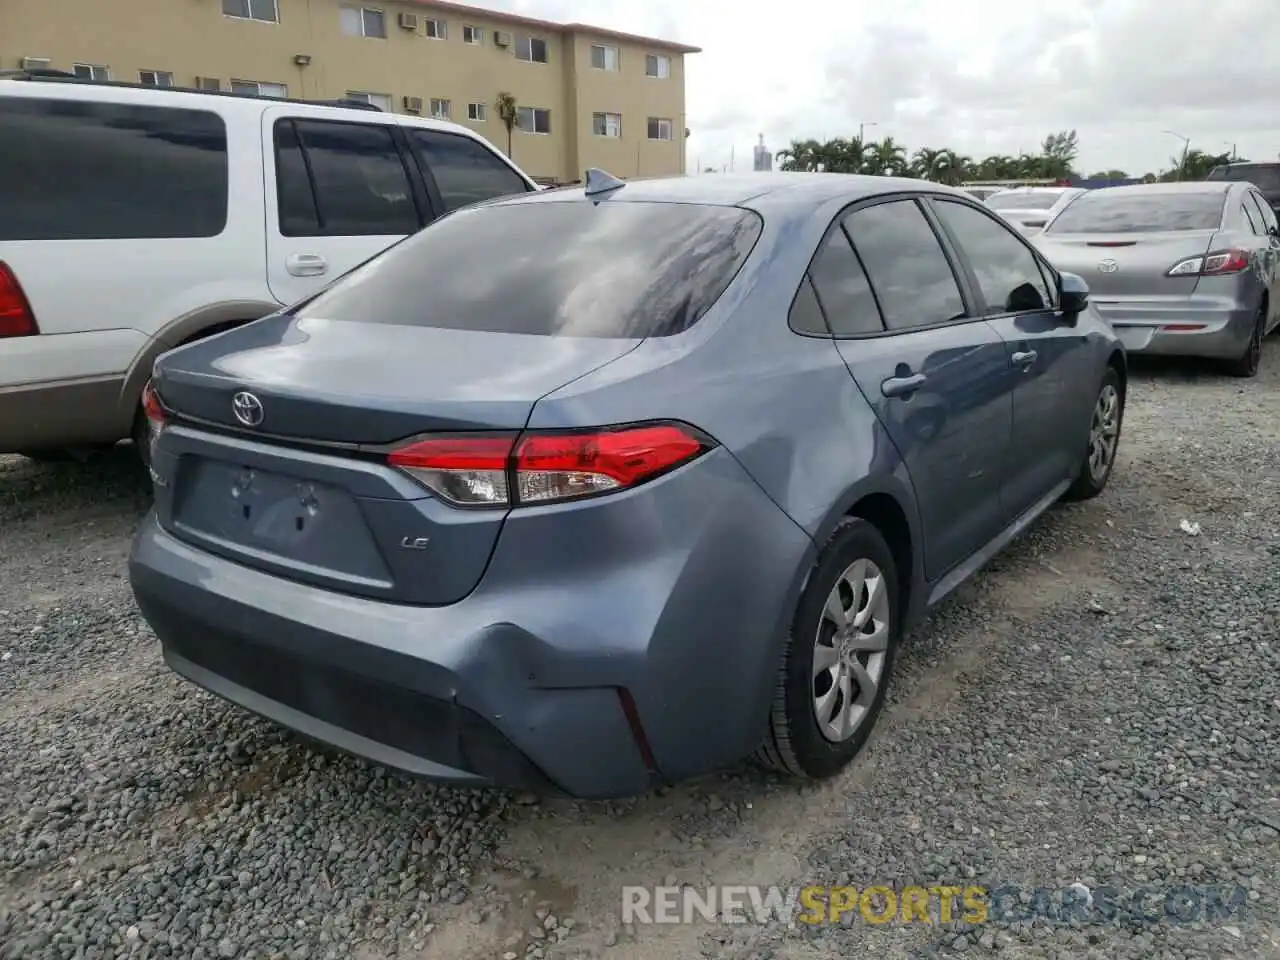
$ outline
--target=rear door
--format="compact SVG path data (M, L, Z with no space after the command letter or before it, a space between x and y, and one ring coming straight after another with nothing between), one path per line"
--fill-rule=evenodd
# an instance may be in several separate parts
M301 114L286 107L274 107L264 112L262 132L265 159L267 203L267 280L273 296L283 304L292 304L319 291L324 285L416 230L431 218L430 204L394 121L356 121Z
M829 235L813 268L814 284L846 365L906 464L915 490L924 534L924 563L927 576L935 581L974 554L998 534L1005 523L1000 493L1011 433L1013 376L1004 344L996 330L968 308L955 271L917 199L903 197L856 208Z
M968 272L984 314L1004 339L1014 377L1012 442L1001 495L1008 523L1013 521L1072 475L1084 450L1090 409L1095 395L1094 372L1086 335L1080 327L1067 323L1057 307L1056 281L1029 246L1008 227L975 205L938 198L929 202Z
M1269 301L1269 324L1280 322L1280 226L1274 211L1261 194L1250 190L1245 199L1246 207L1253 210L1254 218L1261 226L1267 245L1267 275L1270 294Z

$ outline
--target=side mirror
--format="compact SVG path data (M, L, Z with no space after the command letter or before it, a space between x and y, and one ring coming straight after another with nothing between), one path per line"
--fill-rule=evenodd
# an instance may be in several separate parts
M1089 288L1085 280L1077 274L1062 272L1060 276L1058 288L1060 306L1065 316L1074 322L1075 318L1087 309L1089 302Z

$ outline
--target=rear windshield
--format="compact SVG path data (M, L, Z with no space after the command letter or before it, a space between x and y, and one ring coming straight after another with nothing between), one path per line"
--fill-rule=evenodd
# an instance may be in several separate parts
M505 204L464 209L447 216L373 259L295 310L295 315L345 321L551 336L635 338L672 335L688 329L715 303L747 258L762 229L759 216L739 208L667 203L561 201Z
M1138 233L1217 229L1222 219L1225 195L1222 191L1204 192L1127 193L1120 190L1113 192L1104 189L1079 196L1050 224L1046 233Z
M1237 164L1239 165L1221 166L1214 168L1208 176L1209 180L1243 181L1252 183L1267 194L1280 193L1280 164L1256 165Z
M1047 210L1053 207L1060 197L1062 193L1056 192L1024 193L1004 195L998 194L988 198L988 205L997 210Z

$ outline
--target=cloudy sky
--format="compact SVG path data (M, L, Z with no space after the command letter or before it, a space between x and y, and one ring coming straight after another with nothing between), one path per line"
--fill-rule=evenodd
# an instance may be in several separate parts
M1169 167L1183 142L1163 131L1172 130L1207 152L1227 152L1234 142L1241 157L1275 160L1280 154L1280 0L791 0L778 5L727 0L490 0L485 5L560 21L579 21L699 45L705 52L687 58L688 165L722 167L735 149L737 169L750 169L751 148L760 132L775 152L793 138L850 136L865 122L868 138L889 135L912 148L949 146L975 158L995 153L1035 152L1047 132L1075 127L1081 144L1077 168L1125 170L1136 175Z

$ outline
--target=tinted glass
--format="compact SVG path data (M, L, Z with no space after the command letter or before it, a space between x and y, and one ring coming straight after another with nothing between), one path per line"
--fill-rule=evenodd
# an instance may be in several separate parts
M1034 254L1007 227L980 211L959 203L939 201L934 204L940 218L968 258L987 307L987 315L1044 309L1051 304L1051 295Z
M714 304L748 256L762 228L758 216L738 208L631 202L595 204L583 201L543 201L466 208L445 216L356 270L298 310L298 315L347 321L539 335L628 338L671 335L689 328Z
M10 97L0 100L0 240L121 239L214 237L222 232L227 218L228 173L226 131L221 117L205 111Z
M281 233L286 236L311 236L319 232L320 224L311 182L300 145L292 121L282 120L276 122L274 130L278 213Z
M297 120L295 124L308 160L318 208L321 234L329 236L402 235L416 231L420 224L408 177L390 129L382 125Z
M1265 231L1256 209L1247 199L1241 203L1241 209L1247 226L1255 235L1263 235Z
M1274 210L1263 198L1256 194L1250 193L1245 203L1251 203L1265 231L1277 229L1277 218Z
M1076 198L1047 228L1047 233L1128 233L1215 229L1220 225L1224 208L1225 195L1222 191L1188 192L1127 192L1127 187L1088 192Z
M837 336L884 332L884 328L876 302L866 275L842 229L838 226L828 234L809 269L809 274L832 332Z
M1207 179L1214 180L1242 181L1252 183L1267 193L1280 193L1280 164L1255 165L1243 164L1234 164L1227 167L1215 167Z
M479 143L466 137L429 130L410 130L410 137L433 175L447 212L468 204L506 195L528 192L529 188L513 170L490 150Z
M887 327L893 331L959 319L965 315L965 307L955 277L932 228L915 202L908 200L884 203L856 211L844 219L844 224L865 268L876 295Z
M794 299L789 315L789 327L799 333L828 336L830 332L808 275L802 281Z
M986 200L992 208L999 210L1049 210L1061 197L1061 192L1055 192L1004 194L993 195Z

